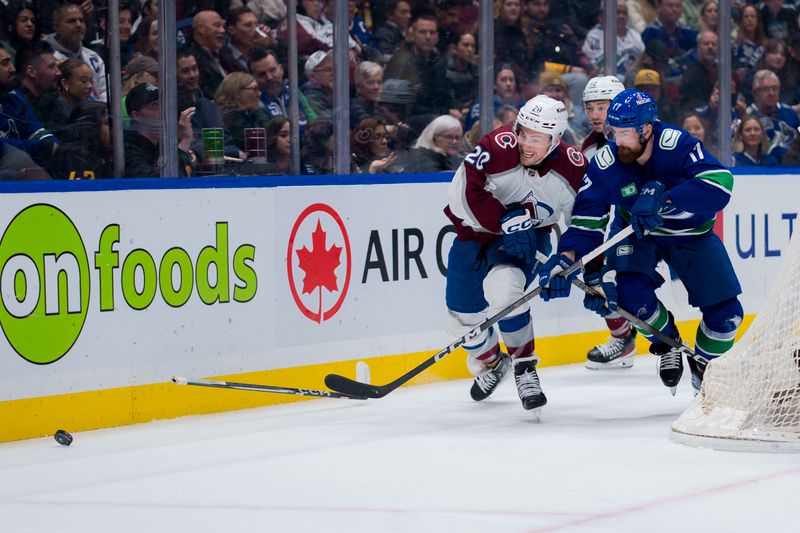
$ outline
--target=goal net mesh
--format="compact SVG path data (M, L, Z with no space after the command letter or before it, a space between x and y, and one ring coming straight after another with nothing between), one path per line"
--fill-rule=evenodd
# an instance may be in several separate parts
M744 448L766 448L800 450L800 296L800 238L794 236L782 263L781 270L759 312L748 330L728 353L708 365L701 390L687 410L672 424L673 440L719 448L737 448L730 443L745 444ZM699 441L691 442L691 437L699 437Z

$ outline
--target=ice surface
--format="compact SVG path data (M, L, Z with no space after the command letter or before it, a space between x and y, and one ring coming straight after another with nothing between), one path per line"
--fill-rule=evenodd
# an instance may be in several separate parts
M72 434L76 439L70 448L61 447L50 437L0 445L0 532L132 532L388 532L529 533L549 531L592 532L670 532L797 531L794 498L800 491L800 459L797 455L720 452L687 447L668 441L669 425L691 401L688 370L674 399L657 377L654 358L644 355L631 370L590 371L578 366L540 368L542 383L549 400L540 424L532 423L517 399L512 379L506 380L492 398L480 404L470 401L468 380L400 389L385 398L363 402L324 399L296 404Z

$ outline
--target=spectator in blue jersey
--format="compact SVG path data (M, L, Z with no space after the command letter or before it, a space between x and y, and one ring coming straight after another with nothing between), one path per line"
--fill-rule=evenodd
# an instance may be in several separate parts
M756 65L763 54L767 39L758 11L754 5L747 5L743 6L737 21L736 39L734 45L734 67L737 81L741 86L745 79L756 70Z
M760 5L760 15L768 38L781 39L785 40L798 31L798 11L793 5L785 5L784 0L764 0Z
M250 72L257 81L261 94L261 106L269 119L281 116L288 116L290 101L289 86L288 81L283 78L285 70L274 51L270 49L258 49L253 52L250 62ZM312 120L316 118L316 114L311 108L302 92L298 90L299 110L299 124L302 131L310 117Z
M16 69L7 51L0 45L0 111L0 137L4 138L5 142L28 153L40 166L46 167L52 154L57 148L57 138L45 129L35 116L29 104L14 90Z
M12 0L6 7L3 13L4 29L4 38L0 42L12 58L15 58L16 50L23 46L38 42L40 39L40 29L37 24L37 15L38 11L35 5L31 2L27 0Z
M191 121L193 136L191 147L200 162L204 160L202 132L203 128L223 128L224 155L233 158L242 159L246 156L236 145L228 131L224 129L224 124L221 111L213 101L205 97L200 87L199 70L195 56L190 48L185 47L178 50L176 54L176 76L178 91L178 104L179 112L193 106L196 110Z
M348 5L348 11L350 19L349 30L350 37L357 45L362 60L367 60L382 61L382 54L378 49L373 35L367 26L363 16L360 11L360 3L355 0L349 0Z
M642 39L646 46L650 40L658 40L664 42L666 46L666 55L668 59L678 60L696 46L696 30L685 27L679 23L683 10L682 0L657 0L658 17L642 32ZM677 72L669 75L680 74Z
M759 119L772 145L778 150L777 155L787 151L797 135L800 122L797 112L792 106L779 101L781 83L778 77L774 72L765 69L757 72L754 77L752 86L753 90L754 101L747 109L747 113Z
M740 167L747 166L780 166L780 161L770 148L769 140L758 118L747 114L740 122L737 128L733 144L733 152L734 166Z

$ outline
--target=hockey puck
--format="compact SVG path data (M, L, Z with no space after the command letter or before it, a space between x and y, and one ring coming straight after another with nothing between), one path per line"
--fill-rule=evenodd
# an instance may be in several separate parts
M64 446L70 446L73 441L72 435L68 432L64 430L59 429L54 435L54 439L60 444Z

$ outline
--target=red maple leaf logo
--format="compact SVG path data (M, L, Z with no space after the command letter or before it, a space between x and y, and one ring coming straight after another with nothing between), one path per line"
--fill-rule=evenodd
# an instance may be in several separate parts
M311 294L315 289L319 289L319 316L322 317L322 287L331 292L338 292L337 278L334 272L341 262L340 257L342 250L340 246L333 245L326 250L326 232L322 229L320 220L318 219L316 227L312 234L312 250L305 247L296 251L298 258L298 266L305 272L302 294Z

